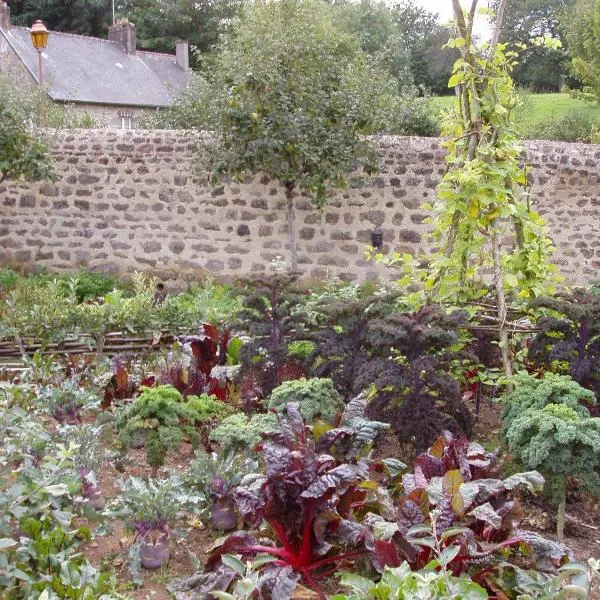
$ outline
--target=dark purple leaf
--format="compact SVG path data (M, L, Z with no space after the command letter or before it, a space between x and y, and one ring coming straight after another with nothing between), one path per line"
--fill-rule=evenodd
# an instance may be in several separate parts
M344 464L335 468L320 476L317 481L314 482L300 495L304 498L312 498L316 499L323 498L326 494L332 490L343 492L348 486L357 482L357 476L356 469L350 465Z
M185 580L175 588L175 598L188 598L192 597L196 600L212 600L215 598L209 593L213 591L226 591L234 579L236 575L235 571L220 563L217 568L211 571L201 573L197 573Z
M368 528L364 525L360 523L346 519L339 521L336 531L336 536L350 546L357 546L363 543L370 533Z
M241 487L237 487L233 492L233 496L239 511L245 522L251 527L255 528L259 526L264 516L264 509L265 501L261 494L253 490Z
M412 500L406 499L401 503L396 521L401 533L405 533L413 526L424 522L424 517L421 506Z
M346 440L352 436L354 432L352 428L340 427L338 428L332 429L324 433L319 439L316 445L317 452L328 452L332 445L336 445Z
M434 457L427 453L421 453L415 460L415 465L420 467L423 474L428 481L437 476L443 476L444 472L441 459Z
M251 533L239 531L232 534L224 538L218 538L210 549L211 553L206 564L207 569L213 569L220 561L222 554L242 554L243 556L255 554L254 552L245 550L247 547L257 543L256 539Z
M258 585L261 595L264 600L290 600L296 588L297 583L300 577L299 573L294 572L290 566L268 566L261 574Z
M375 540L371 557L373 565L377 571L381 573L386 566L393 568L400 566L403 560L396 544L394 540L384 541Z

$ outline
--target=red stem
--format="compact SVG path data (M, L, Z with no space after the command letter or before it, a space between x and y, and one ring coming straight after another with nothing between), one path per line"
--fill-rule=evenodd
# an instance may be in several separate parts
M366 555L369 552L362 550L364 551L356 551L350 552L340 555L329 557L316 562L308 566L308 570L312 571L323 566L328 564L340 562L347 559Z
M312 577L308 570L303 570L302 575L307 584L317 593L322 600L326 600L326 596Z
M240 549L242 553L250 551L262 553L266 553L281 557L284 560L289 563L290 563L295 559L295 555L283 548L272 547L268 546L258 545L249 545L251 546L246 546Z
M280 522L276 520L273 520L268 522L272 526L284 547L286 551L287 551L291 554L296 554L295 550L292 546L287 537L284 528Z
M308 566L310 562L312 542L311 538L312 536L312 515L313 509L311 501L308 501L305 510L302 537L301 549L299 555L300 564L304 566Z

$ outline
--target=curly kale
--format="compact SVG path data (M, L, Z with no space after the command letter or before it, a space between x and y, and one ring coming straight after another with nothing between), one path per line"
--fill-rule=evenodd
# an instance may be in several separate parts
M547 490L558 505L557 530L559 537L563 536L566 501L566 478L576 477L587 490L596 495L600 493L600 419L589 417L589 411L578 403L579 398L589 399L591 393L567 378L547 374L542 381L532 380L518 386L516 391L507 398L508 406L505 412L504 432L509 451L527 468L539 470L545 477Z
M353 395L355 382L359 369L370 359L372 351L371 345L367 337L369 321L374 318L381 318L392 312L394 299L398 297L396 293L385 297L373 296L361 299L336 300L320 307L323 328L311 336L316 348L307 358L306 362L312 374L320 378L331 378L337 391L347 400Z
M449 373L450 364L456 356L453 347L460 342L459 326L465 321L462 313L445 314L435 306L425 306L415 313L401 314L395 313L369 323L367 339L372 348L372 357L361 366L354 384L355 393L367 389L372 400L368 410L369 415L389 422L402 441L412 443L418 451L425 450L442 431L447 430L470 435L472 427L472 415L462 399L459 384Z
M593 391L600 399L600 296L580 288L569 295L564 294L551 298L536 299L532 304L533 308L546 309L546 314L538 319L536 324L541 330L532 341L529 350L529 357L537 366L569 375L582 386Z
M280 412L284 411L287 404L291 402L297 402L300 407L300 413L305 421L311 422L318 418L331 422L336 414L344 408L341 396L335 389L331 379L319 378L312 379L303 379L284 382L272 392L267 404L269 408Z
M153 476L155 476L158 468L163 465L168 452L177 450L180 446L184 439L188 439L193 447L197 446L200 440L199 435L194 426L196 415L194 411L184 404L182 396L174 387L164 385L153 388L144 388L139 397L121 413L117 421L120 441L127 447L131 447L142 441L144 445L148 464L153 468Z
M221 424L210 433L210 440L219 444L220 448L223 453L227 453L240 450L245 451L249 450L260 441L262 434L276 430L278 426L278 420L276 415L270 413L264 414L257 414L249 418L244 413L237 413L223 420Z
M535 409L540 410L550 404L560 404L565 405L572 409L583 418L590 417L590 412L585 404L592 405L596 403L595 395L590 391L583 388L569 377L546 372L541 380L527 375L516 375L516 386L514 391L504 397L505 406L502 417L505 435L515 419L528 409Z

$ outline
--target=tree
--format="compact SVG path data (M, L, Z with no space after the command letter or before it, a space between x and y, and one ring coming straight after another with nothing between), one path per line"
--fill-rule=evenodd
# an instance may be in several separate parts
M174 50L177 40L186 39L195 51L192 55L192 63L196 68L201 66L200 53L207 53L214 49L227 25L238 12L241 5L241 0L214 0L210 2L198 2L193 0L117 0L118 15L127 18L136 25L138 46L144 49L157 51L170 52Z
M509 0L500 39L503 43L507 43L514 47L520 43L528 47L520 53L519 61L514 70L513 77L517 85L531 88L535 91L559 91L566 75L567 68L567 53L563 50L531 45L530 40L534 37L548 35L565 42L559 20L561 14L572 4L572 0ZM491 7L497 12L500 0L493 0Z
M282 183L285 189L292 271L298 266L294 222L294 197L298 191L312 197L318 206L323 206L327 189L344 185L349 172L358 163L368 164L373 158L373 147L360 136L361 128L368 123L360 98L356 96L350 83L361 72L366 79L370 75L368 62L355 37L334 27L330 7L315 0L282 0L281 2L257 3L248 6L243 16L234 26L215 62L214 74L227 94L217 128L217 148L210 152L215 155L213 182L226 175L241 178L250 173L263 172Z
M0 75L0 183L7 179L18 179L22 177L34 180L51 178L54 174L51 156L47 145L39 133L32 126L34 116L20 100L19 94L14 88L6 75Z
M400 0L392 10L393 18L410 56L410 66L413 78L415 84L423 86L438 94L448 93L447 83L452 71L452 66L458 55L456 49L444 47L452 35L450 30L441 25L438 20L438 15L416 4L414 0Z
M109 26L112 22L112 0L8 0L9 7L15 24L29 27L37 19L43 20L47 27L52 30L76 33L98 37L105 37Z
M572 68L575 75L584 85L583 91L586 98L600 102L600 0L576 0L570 11L564 13L564 24L567 42L572 56Z

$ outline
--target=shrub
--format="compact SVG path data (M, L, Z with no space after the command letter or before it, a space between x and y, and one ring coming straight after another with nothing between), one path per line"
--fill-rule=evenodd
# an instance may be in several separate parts
M291 402L299 402L300 412L305 421L311 422L318 418L330 422L343 407L342 399L339 393L334 389L332 379L324 379L314 378L289 381L283 383L273 391L267 403L268 407L279 412L284 411L287 404Z
M507 406L504 413L504 432L509 451L527 468L537 469L546 477L546 488L558 505L557 532L559 538L563 538L566 501L566 483L568 477L579 477L582 486L597 495L600 491L600 419L590 417L588 410L578 402L582 399L591 400L592 394L568 378L547 374L542 381L531 379L520 386L506 398Z
M530 139L537 139L554 140L568 142L575 142L592 143L593 128L596 124L594 115L590 111L578 109L572 109L559 116L552 117L531 128L527 133L526 137Z
M127 447L135 446L143 440L148 464L152 467L154 477L159 467L163 465L168 452L178 450L185 436L194 447L198 445L200 438L194 426L195 413L183 403L183 398L177 390L170 386L159 386L154 388L144 388L141 394L131 405L124 409L117 421L120 441Z
M249 419L244 413L238 413L224 419L221 424L212 431L210 435L210 440L216 442L219 446L221 450L225 454L239 450L243 451L247 451L260 441L261 434L273 431L277 428L278 424L277 417L271 413L263 414L256 414Z

